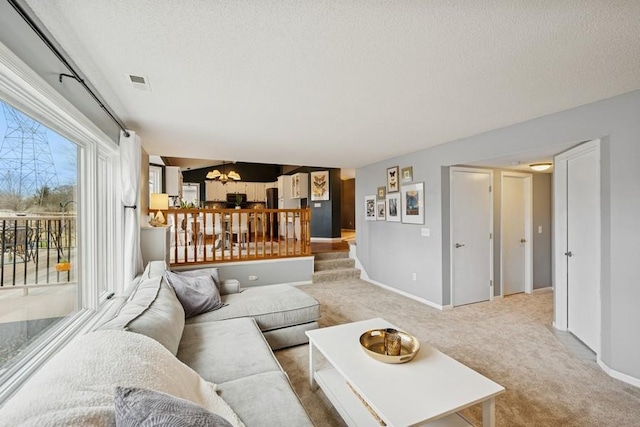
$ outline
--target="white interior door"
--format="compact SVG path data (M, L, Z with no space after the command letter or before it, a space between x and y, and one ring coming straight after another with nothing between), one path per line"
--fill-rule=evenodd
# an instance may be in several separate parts
M567 250L566 255L568 284L568 330L595 351L598 347L599 326L597 317L593 314L598 312L599 298L599 268L598 249L599 241L598 237L599 223L599 157L597 151L593 150L567 160Z
M600 278L601 264L600 243L600 140L594 140L582 144L555 157L554 178L554 325L557 329L570 331L598 354L600 350L601 311Z
M509 172L502 172L501 223L501 279L503 295L508 295L532 291L531 218L532 175L528 174Z
M452 305L456 306L489 300L492 294L492 229L493 217L491 188L492 184L492 171L479 169L461 168L451 168L451 205L452 281Z

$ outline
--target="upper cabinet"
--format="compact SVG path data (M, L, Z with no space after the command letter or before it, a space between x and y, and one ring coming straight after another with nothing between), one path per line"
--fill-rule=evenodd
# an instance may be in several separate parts
M227 202L227 194L234 194L238 193L247 195L243 202L265 202L266 200L265 183L256 182L230 181L225 184L218 181L205 181L206 195L206 201L216 201Z
M165 192L170 196L181 196L182 184L182 174L179 167L169 166L165 166L165 177L166 181L165 188Z
M205 181L206 201L226 201L226 189L222 182L217 181Z
M297 173L291 176L291 198L308 198L308 173Z

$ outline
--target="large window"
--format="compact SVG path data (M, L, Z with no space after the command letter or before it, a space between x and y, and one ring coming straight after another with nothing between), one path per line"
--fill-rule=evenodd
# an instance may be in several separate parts
M77 182L78 146L4 102L0 101L0 187L0 326L0 371L4 371L20 358L25 350L49 329L78 310L78 255L79 245L77 221L78 203Z
M122 290L121 233L122 214L119 199L118 147L0 43L0 239L0 405L34 371L61 346L79 332L88 328L97 311L112 293Z

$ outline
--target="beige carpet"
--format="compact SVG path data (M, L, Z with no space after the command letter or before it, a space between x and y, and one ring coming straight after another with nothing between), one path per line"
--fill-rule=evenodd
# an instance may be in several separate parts
M521 294L490 302L474 304L445 311L440 311L371 284L361 279L349 282L319 283L299 287L320 301L322 310L321 327L376 317L382 317L399 327L502 385L507 391L496 399L496 419L499 426L640 426L640 390L606 375L595 363L578 359L554 336L550 329L552 318L552 292L547 292L530 295ZM320 390L311 392L308 385L308 345L303 345L275 352L277 357L314 422L318 426L341 426L345 424ZM475 405L463 413L477 425L481 425L481 405Z

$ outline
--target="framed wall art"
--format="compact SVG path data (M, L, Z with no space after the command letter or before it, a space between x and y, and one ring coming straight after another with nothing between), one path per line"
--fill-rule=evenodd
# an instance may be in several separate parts
M378 200L376 206L376 219L380 221L384 221L386 216L386 205L385 200Z
M401 222L401 193L393 193L391 194L387 194L386 199L386 221L391 222Z
M377 188L377 199L380 200L385 200L386 191L386 187L382 186Z
M412 166L407 166L409 167L404 167L401 169L400 176L401 183L409 183L413 181L413 171Z
M424 183L415 183L413 184L406 184L401 186L402 214L402 223L419 224L424 224Z
M375 194L370 196L365 196L365 219L367 220L371 220L375 221L376 219L376 198Z
M399 169L398 165L393 167L387 168L387 193L399 192Z
M329 171L316 171L310 173L311 179L311 201L324 201L329 200Z

